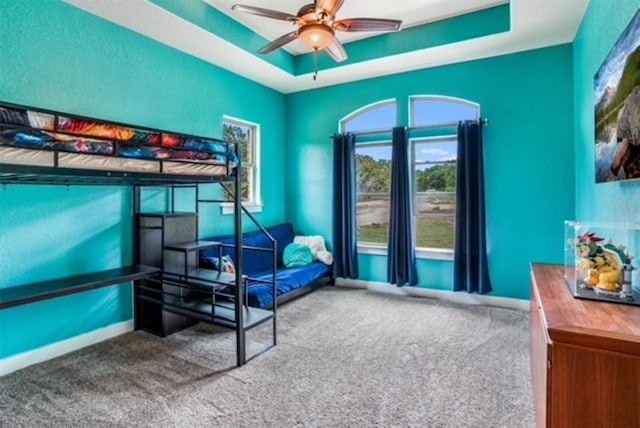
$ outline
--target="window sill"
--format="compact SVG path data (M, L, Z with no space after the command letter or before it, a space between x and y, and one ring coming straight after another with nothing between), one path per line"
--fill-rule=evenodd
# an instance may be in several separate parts
M262 212L263 204L259 203L260 204L254 203L243 203L242 206L252 213L257 213ZM234 214L234 204L226 202L221 204L221 210L222 214L227 215Z
M452 250L448 249L426 248L416 248L416 258L421 259L438 260L453 261L454 255ZM380 245L358 245L358 253L361 254L376 255L387 256L387 247Z

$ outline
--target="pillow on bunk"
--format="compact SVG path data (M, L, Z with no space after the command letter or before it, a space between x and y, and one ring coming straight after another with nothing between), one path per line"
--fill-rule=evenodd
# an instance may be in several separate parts
M231 273L235 273L235 268L234 264L232 260L229 255L224 255L221 259L217 257L203 257L204 261L205 260L213 266L215 270L219 270L219 271Z
M285 248L283 255L283 262L286 267L297 267L304 266L311 263L313 260L313 255L310 247L306 245L298 243L289 243Z

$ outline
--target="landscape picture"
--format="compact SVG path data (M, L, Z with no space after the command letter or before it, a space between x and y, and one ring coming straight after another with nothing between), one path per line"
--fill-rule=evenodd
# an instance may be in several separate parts
M640 10L638 10L594 76L595 130L595 177L597 183L640 178Z

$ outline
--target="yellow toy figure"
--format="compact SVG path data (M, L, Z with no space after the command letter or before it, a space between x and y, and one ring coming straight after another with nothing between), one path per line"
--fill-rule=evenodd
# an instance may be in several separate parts
M597 285L599 281L599 268L605 264L605 259L603 255L602 247L598 243L604 240L603 238L599 238L592 232L586 232L579 236L576 243L576 255L582 259L578 264L578 268L587 274L584 279L586 286L593 287Z
M586 287L592 287L596 293L601 294L618 296L623 285L623 267L630 264L632 257L624 252L625 246L614 246L610 240L604 247L600 243L605 240L597 236L592 232L586 232L578 237L576 245L576 254L582 259L578 264L578 268L585 272L584 282Z

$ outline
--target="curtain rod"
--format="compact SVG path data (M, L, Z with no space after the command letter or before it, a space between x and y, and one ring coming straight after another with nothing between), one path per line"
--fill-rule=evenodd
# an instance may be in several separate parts
M442 124L435 125L431 125L416 127L408 127L408 132L414 131L431 129L442 128L446 127L457 126L459 122L458 121L454 122L450 122ZM385 133L392 132L394 128L389 128L387 129L382 129L366 131L361 131L352 132L350 133L356 136L380 134ZM481 122L484 126L489 124L489 118L480 118L477 120L473 120L470 122ZM333 138L335 134L330 134L328 138Z

